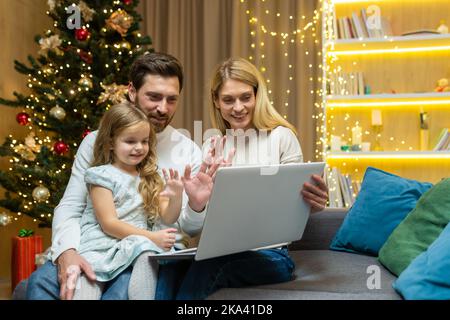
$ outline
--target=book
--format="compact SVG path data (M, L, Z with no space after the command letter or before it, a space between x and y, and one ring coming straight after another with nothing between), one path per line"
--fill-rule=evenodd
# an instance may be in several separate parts
M450 133L448 128L443 128L435 141L433 151L440 151L447 150L448 146L448 141L446 141L450 139Z
M360 17L354 12L352 12L352 18L353 24L355 27L358 39L359 38L367 38L368 36L367 30L363 25L363 23Z

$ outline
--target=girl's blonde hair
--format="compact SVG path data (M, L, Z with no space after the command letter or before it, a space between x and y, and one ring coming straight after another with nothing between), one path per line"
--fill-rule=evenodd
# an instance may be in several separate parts
M136 166L141 179L138 190L142 196L145 210L148 214L151 221L159 217L159 194L163 187L163 182L157 171L156 144L156 135L154 130L145 113L129 102L125 102L113 106L102 117L99 128L94 147L94 158L91 166L97 166L114 163L114 154L112 148L114 145L114 141L123 130L142 122L146 122L150 125L149 144L149 151L145 158Z
M279 126L283 126L288 128L297 134L295 127L283 118L275 109L270 102L267 90L263 76L253 64L242 58L230 58L218 66L213 76L211 83L211 93L210 115L213 126L225 134L227 129L231 128L228 122L224 120L221 114L220 109L216 107L216 103L219 99L219 92L226 80L231 79L243 82L253 87L256 98L256 104L252 122L255 128L259 130L272 130Z

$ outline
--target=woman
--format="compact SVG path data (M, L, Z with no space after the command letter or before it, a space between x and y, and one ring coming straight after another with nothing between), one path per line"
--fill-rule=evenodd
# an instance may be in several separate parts
M272 106L268 97L264 79L255 66L243 59L229 59L221 64L215 71L211 85L211 116L213 124L227 139L212 138L205 146L215 145L216 149L224 143L224 151L211 155L218 159L223 154L236 153L231 164L236 165L269 164L280 164L296 162L302 162L303 158L300 145L297 139L295 129ZM287 247L283 248L246 252L200 261L181 261L161 266L156 299L203 299L221 288L268 284L288 281L292 279L295 266L288 253ZM320 176L312 176L317 185L305 184L301 192L305 200L310 203L313 211L323 210L328 197L327 188Z

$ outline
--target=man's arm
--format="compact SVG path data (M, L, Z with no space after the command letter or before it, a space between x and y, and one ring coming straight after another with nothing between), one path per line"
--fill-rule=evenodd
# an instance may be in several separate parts
M96 135L90 133L83 141L78 149L72 169L70 179L62 199L55 209L52 226L52 242L51 253L52 261L55 263L58 257L64 252L69 249L78 249L80 238L80 218L86 206L87 196L87 189L84 180L84 175L91 162Z

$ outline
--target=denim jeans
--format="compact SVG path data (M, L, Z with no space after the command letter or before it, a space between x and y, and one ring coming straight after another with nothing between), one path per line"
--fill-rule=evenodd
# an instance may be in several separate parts
M160 266L156 294L156 300L171 300L175 299L184 300L202 300L221 288L235 288L256 285L279 283L292 280L295 267L294 263L290 257L286 248L280 249L271 249L256 251L248 251L236 254L199 261L185 260L173 261L168 261Z
M57 266L50 261L48 261L34 272L32 274L28 280L26 296L27 300L59 300L60 288L57 276ZM128 286L131 275L132 268L130 266L115 278L106 284L101 300L128 300Z

